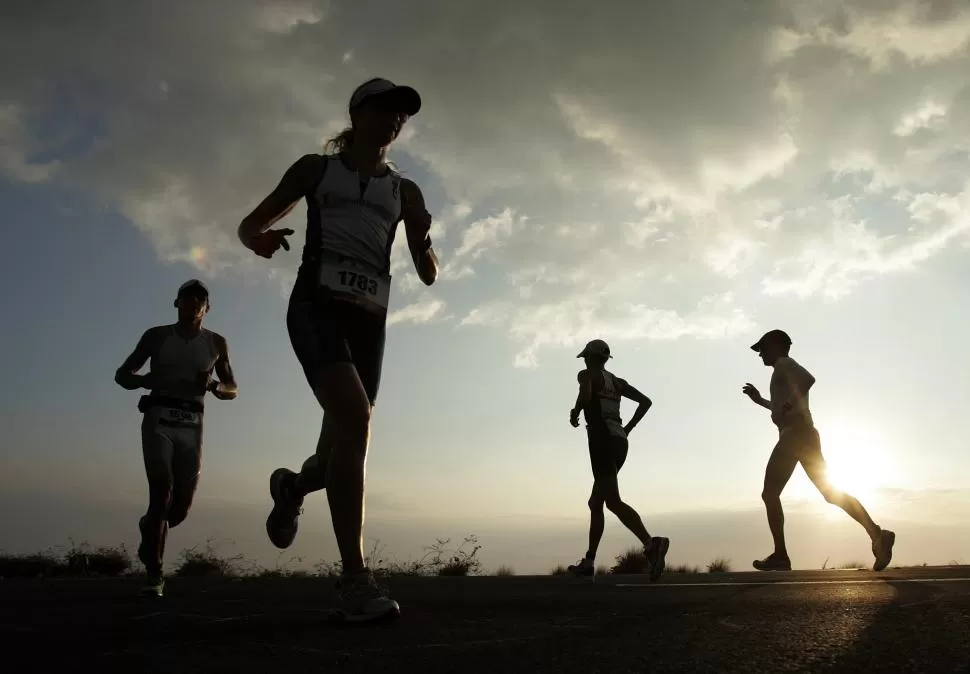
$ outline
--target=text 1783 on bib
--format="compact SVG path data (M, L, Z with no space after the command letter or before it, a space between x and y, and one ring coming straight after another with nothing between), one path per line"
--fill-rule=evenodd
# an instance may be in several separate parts
M325 263L321 265L320 278L320 285L328 288L339 298L355 302L373 310L386 312L389 303L390 285L390 280L389 276L377 274L349 263Z

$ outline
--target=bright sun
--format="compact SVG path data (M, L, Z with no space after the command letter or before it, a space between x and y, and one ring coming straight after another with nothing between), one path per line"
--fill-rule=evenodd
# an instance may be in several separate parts
M858 498L868 510L877 506L880 488L893 484L896 478L891 453L886 443L869 429L860 427L832 426L820 430L823 455L826 461L829 479L835 487ZM793 490L796 497L811 500L821 498L813 484L803 475ZM835 509L825 509L826 515L839 516Z

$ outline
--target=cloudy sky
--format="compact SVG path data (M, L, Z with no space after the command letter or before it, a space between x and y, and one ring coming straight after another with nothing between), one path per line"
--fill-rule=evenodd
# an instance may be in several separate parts
M296 245L270 262L253 256L234 238L237 224L300 155L315 151L346 123L346 103L355 85L377 75L415 86L425 102L390 154L428 199L442 272L430 290L418 282L399 236L385 366L368 467L368 539L407 559L436 538L479 534L485 564L541 572L584 553L590 480L584 433L568 426L581 344L597 336L613 345L615 371L653 398L654 407L634 434L620 489L654 533L672 537L671 560L701 563L721 554L742 569L771 549L758 495L775 432L766 414L739 393L745 381L767 390L769 372L747 348L764 330L780 326L793 335L793 356L814 373L813 408L835 479L865 501L877 522L898 532L898 563L970 561L970 436L966 307L970 298L970 7L956 0L587 2L312 1L11 2L0 10L0 194L4 206L2 371L2 547L16 552L85 539L96 544L131 543L147 496L139 447L137 396L112 384L113 373L147 327L171 321L174 289L189 276L205 278L214 296L207 325L227 337L242 392L237 402L209 404L202 484L190 520L170 537L170 554L210 538L267 564L279 558L263 533L269 472L281 465L297 467L314 447L320 416L288 341L283 317L306 226L303 206L286 218ZM793 564L802 568L870 558L863 530L822 501L799 472L786 493ZM324 496L308 498L300 538L288 554L310 561L336 556ZM601 562L634 542L614 518L608 516Z

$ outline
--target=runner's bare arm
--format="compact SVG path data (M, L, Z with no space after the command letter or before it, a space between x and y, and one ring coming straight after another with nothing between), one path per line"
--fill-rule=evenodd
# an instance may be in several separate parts
M764 398L760 393L756 387L749 383L746 383L741 392L748 396L752 401L766 409L771 410L771 401Z
M136 390L140 388L151 388L150 374L140 375L136 373L144 366L151 356L155 339L155 328L150 328L144 332L133 351L116 371L114 379L116 383L127 390Z
M438 260L430 238L431 215L427 211L423 195L419 187L412 181L408 179L401 179L402 200L405 205L401 215L405 225L408 245L417 272L423 283L429 286L436 282L438 271Z
M312 187L315 179L320 173L321 156L309 154L303 156L288 168L278 185L256 208L243 219L238 228L237 233L240 240L246 247L255 250L254 242L274 224L289 213L299 200L303 198ZM281 245L288 250L290 245L280 235ZM286 235L293 234L293 229L278 230Z
M638 406L633 416L624 428L624 432L628 434L635 428L645 415L652 405L652 400L627 382L623 381L621 393L624 396L638 403Z
M579 415L588 405L592 396L592 390L591 381L587 370L583 370L578 373L577 378L579 389L576 402L570 414L570 422L574 427L578 426Z
M219 380L211 382L208 389L218 400L231 400L236 398L238 394L238 387L230 361L227 341L222 335L214 334L215 341L219 354L214 368Z

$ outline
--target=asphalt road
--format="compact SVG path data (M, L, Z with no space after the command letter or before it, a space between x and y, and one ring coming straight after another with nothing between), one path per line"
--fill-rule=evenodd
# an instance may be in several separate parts
M970 672L970 568L931 568L874 573L866 571L668 575L654 585L641 576L608 577L590 581L559 577L403 578L390 583L402 607L402 617L392 623L362 627L338 627L325 620L325 610L335 604L332 583L318 579L171 579L163 601L135 597L140 579L94 580L7 580L0 582L0 635L7 664L24 657L29 672L73 672L258 673L415 671L424 673L591 672Z

